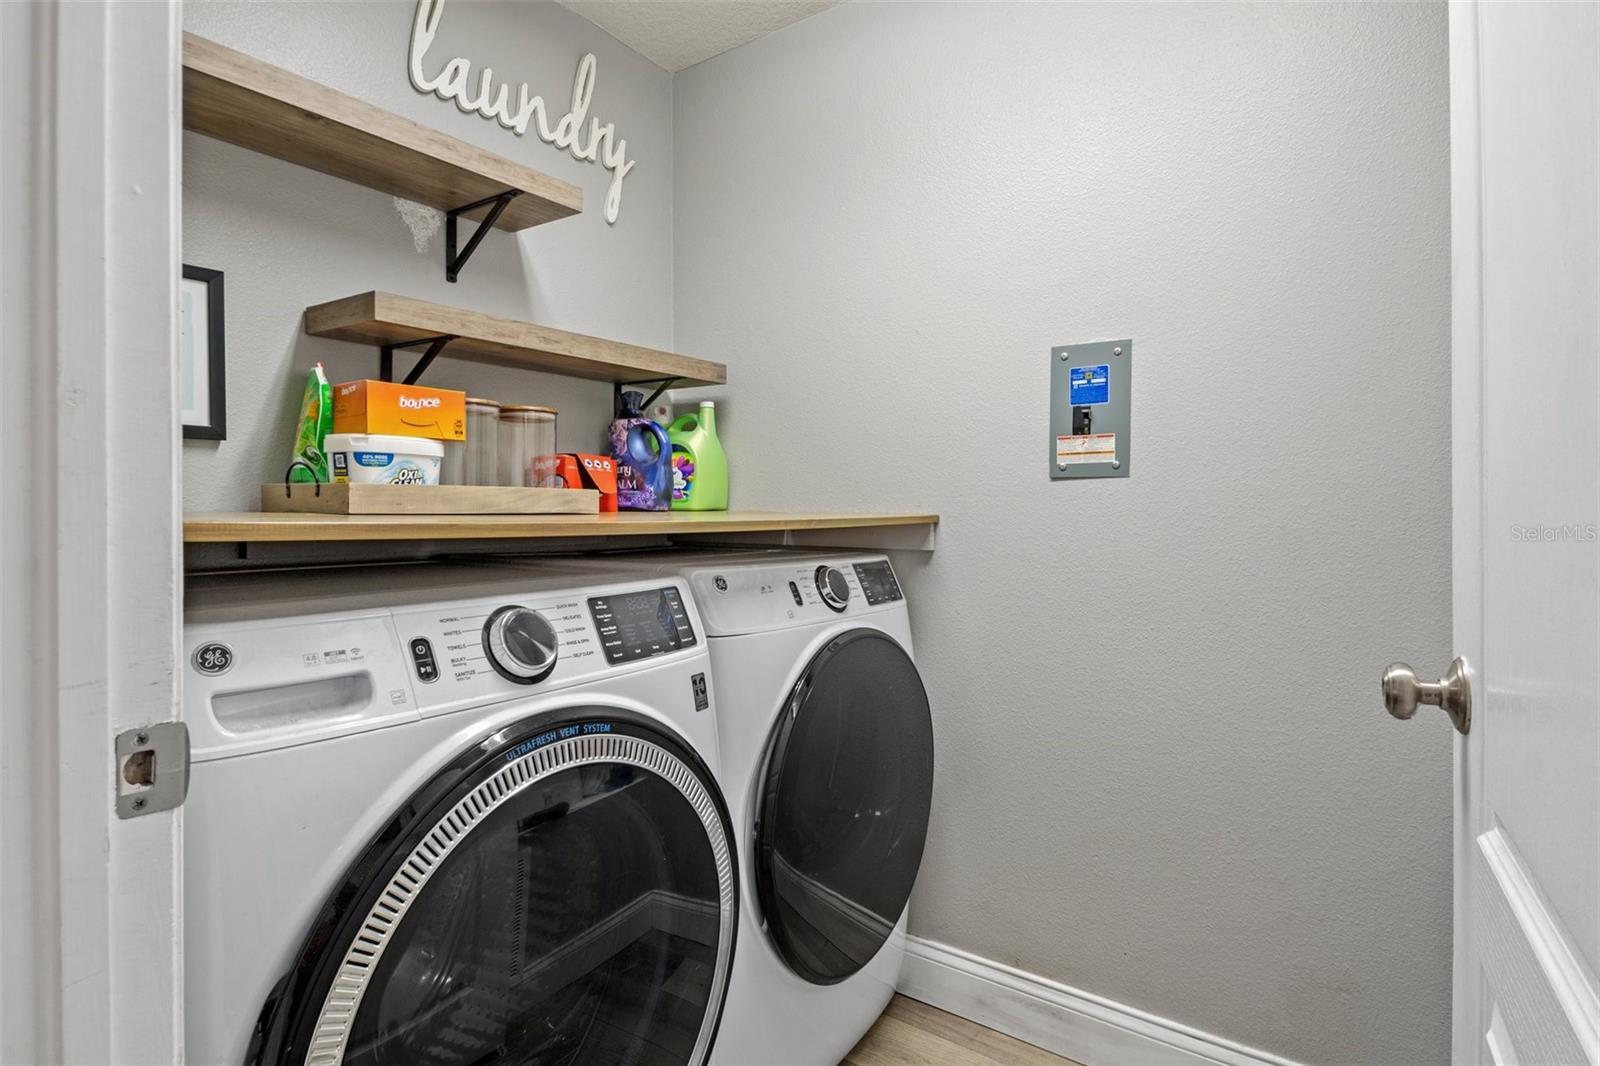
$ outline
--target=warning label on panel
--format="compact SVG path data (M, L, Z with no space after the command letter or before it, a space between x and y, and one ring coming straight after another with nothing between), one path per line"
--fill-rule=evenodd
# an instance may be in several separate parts
M1116 458L1116 436L1113 432L1100 434L1063 436L1056 437L1056 460L1058 464L1108 463Z

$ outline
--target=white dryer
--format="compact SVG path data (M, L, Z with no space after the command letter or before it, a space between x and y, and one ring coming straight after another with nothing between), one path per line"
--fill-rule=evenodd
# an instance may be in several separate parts
M764 551L734 554L668 553L567 562L575 573L681 576L689 582L710 644L724 785L738 839L742 888L741 929L726 1013L711 1060L724 1066L835 1066L878 1017L895 990L903 961L908 899L922 858L931 802L934 743L928 699L914 662L907 604L890 562L882 556Z
M192 579L187 592L185 701L194 762L185 819L187 1061L198 1063L433 1064L489 1063L674 1064L704 1062L716 1034L734 954L738 896L731 823L714 774L719 753L703 624L682 581L669 578L578 584L521 570L418 566Z

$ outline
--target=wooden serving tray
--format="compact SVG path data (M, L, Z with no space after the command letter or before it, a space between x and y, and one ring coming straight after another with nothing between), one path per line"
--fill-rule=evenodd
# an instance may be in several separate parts
M261 510L269 512L295 512L344 515L433 515L598 514L599 493L591 489L535 488L480 486L421 486L336 483L280 483L261 486Z

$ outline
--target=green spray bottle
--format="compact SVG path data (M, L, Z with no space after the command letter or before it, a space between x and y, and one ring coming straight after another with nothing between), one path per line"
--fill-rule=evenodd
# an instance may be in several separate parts
M286 480L293 482L328 482L331 478L324 446L333 424L332 393L321 362L314 364L308 376L301 407L301 414Z
M697 413L683 415L672 422L668 433L672 455L672 493L670 507L674 510L726 510L728 505L728 469L726 455L716 433L714 402L702 400Z

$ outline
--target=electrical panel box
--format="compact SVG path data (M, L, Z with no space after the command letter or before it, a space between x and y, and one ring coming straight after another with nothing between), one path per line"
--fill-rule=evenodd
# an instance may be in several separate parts
M1053 347L1050 354L1049 471L1051 479L1128 478L1131 466L1131 339Z

